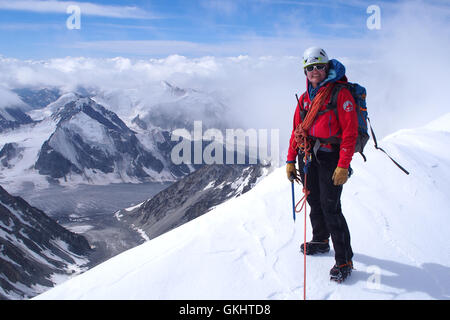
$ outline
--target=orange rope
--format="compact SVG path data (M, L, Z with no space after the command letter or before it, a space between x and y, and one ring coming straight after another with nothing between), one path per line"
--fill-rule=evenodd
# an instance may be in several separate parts
M307 216L306 206L306 202L307 194L305 194L305 198L304 215L304 296L304 300L306 300L306 249L307 251L306 245L307 247L306 240L306 224L307 220L306 216ZM305 175L305 186L306 184L306 173ZM308 192L309 194L309 191Z
M311 107L305 118L296 128L294 132L294 138L293 143L295 142L295 149L299 148L305 155L303 161L305 162L311 159L311 143L307 133L309 129L312 125L315 119L320 108L323 104L329 97L333 89L333 85L324 88L319 91L314 99L313 99ZM306 173L305 175L305 182L303 187L303 191L304 195L295 207L295 212L300 212L304 206L306 209L306 201L309 191L306 187ZM302 202L301 208L297 211L297 206Z
M320 108L323 104L329 97L331 93L334 86L335 85L331 85L324 88L320 89L316 96L315 97L312 102L311 107L307 115L301 124L303 130L305 131L309 130L309 129L314 121L317 114Z
M300 148L303 152L309 151L309 141L305 141L308 136L308 131L312 125L321 107L324 103L330 96L334 86L331 85L321 89L313 100L310 108L305 118L296 128L294 132L295 139L293 141L293 145L295 140L294 149Z

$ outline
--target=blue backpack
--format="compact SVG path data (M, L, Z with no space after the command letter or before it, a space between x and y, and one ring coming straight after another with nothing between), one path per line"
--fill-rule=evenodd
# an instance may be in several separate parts
M407 174L410 173L405 169L384 150L378 146L377 141L368 116L366 101L366 89L357 83L347 83L338 83L334 86L329 104L327 105L327 109L334 110L336 117L338 117L337 106L337 99L340 90L344 87L348 89L353 97L356 104L357 115L358 119L358 135L355 147L355 153L359 152L362 156L365 162L366 158L363 152L364 148L369 139L368 128L368 123L370 126L371 134L374 141L375 148L385 153L401 170Z
M359 152L366 162L366 158L363 152L364 148L367 143L369 139L367 120L368 120L368 115L366 101L366 89L360 85L356 83L337 83L334 87L331 96L327 109L334 109L336 117L338 118L337 105L337 101L340 90L344 87L348 89L353 97L356 104L356 108L358 120L358 135L355 147L355 153Z

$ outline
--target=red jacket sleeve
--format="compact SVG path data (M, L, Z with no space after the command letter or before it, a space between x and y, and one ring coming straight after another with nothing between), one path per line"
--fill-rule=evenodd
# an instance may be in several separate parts
M351 94L348 89L342 88L339 93L337 101L337 107L339 123L342 133L341 137L340 154L338 166L342 168L348 168L353 156L357 138L358 134L358 122L357 115L356 104Z
M287 159L287 162L296 162L297 153L297 149L292 146L295 144L295 137L294 132L299 123L301 122L300 117L300 112L299 103L298 103L294 114L293 123L293 128L290 139L289 144ZM299 101L302 101L302 97L300 97Z

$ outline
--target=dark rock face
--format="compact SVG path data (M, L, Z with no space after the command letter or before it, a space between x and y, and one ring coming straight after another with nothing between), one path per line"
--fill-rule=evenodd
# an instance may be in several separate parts
M146 130L148 129L148 127L147 123L142 120L138 114L132 121L132 123L134 123L138 125L141 129Z
M9 119L9 120L4 117L5 116L0 115L0 132L3 132L5 130L11 129L15 129L19 127L23 124L33 123L34 121L18 107L8 107L3 110L14 120Z
M13 196L0 187L0 289L0 299L16 299L29 298L43 291L43 287L52 287L54 284L51 278L52 274L70 274L69 265L75 265L81 267L79 258L87 263L87 257L91 250L88 242L84 237L68 231L40 210L31 206L22 198Z
M17 123L21 124L25 124L32 123L33 121L30 116L29 116L20 109L11 107L9 109L8 107L4 109L14 118Z
M23 151L23 148L20 148L17 143L6 143L0 151L0 163L5 167L10 168L10 162L15 159L17 158L21 158L22 156L21 152Z
M267 168L259 164L257 165L206 165L183 178L133 210L132 211L122 210L117 214L118 218L128 224L143 230L150 239L154 238L193 219L202 215L210 210L214 207L233 197L236 197L250 190L255 184L258 178L264 175Z
M78 174L82 173L80 169L68 160L60 153L49 146L49 141L46 141L42 147L37 161L34 167L43 175L47 175L53 178L61 178L67 175L68 173L73 172Z

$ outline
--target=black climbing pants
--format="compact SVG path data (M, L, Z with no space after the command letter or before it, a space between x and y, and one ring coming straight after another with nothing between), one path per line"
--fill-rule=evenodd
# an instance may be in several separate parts
M340 264L344 264L353 258L353 254L350 243L350 233L345 219L342 213L340 197L344 186L335 186L332 179L332 176L337 166L339 158L339 151L327 152L318 150L316 155L312 154L312 160L309 166L306 177L307 188L310 192L307 198L307 202L311 208L310 219L312 227L313 241L320 241L329 239L330 235L334 247L336 263ZM299 165L302 184L305 181L303 155L299 153Z

